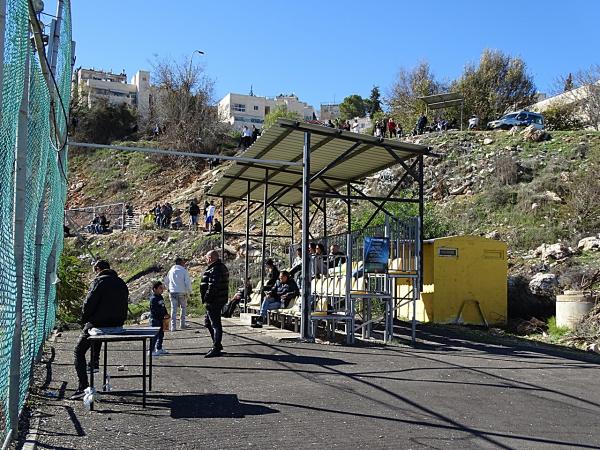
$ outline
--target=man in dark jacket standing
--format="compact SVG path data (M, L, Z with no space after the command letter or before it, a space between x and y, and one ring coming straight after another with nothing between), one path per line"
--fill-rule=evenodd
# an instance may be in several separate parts
M110 266L106 260L100 260L95 263L94 268L96 275L89 292L83 304L81 323L83 328L74 350L74 363L79 382L78 388L71 398L76 399L83 397L85 389L89 386L86 365L85 355L90 347L89 332L90 328L121 327L127 318L129 291L125 283ZM94 361L89 362L97 370L99 363L100 345L94 345Z
M222 334L221 311L228 299L229 272L227 268L220 259L217 251L213 250L206 253L206 260L208 267L202 277L200 288L202 303L206 306L205 326L210 332L213 343L213 348L204 356L208 358L221 356L223 348L222 345Z

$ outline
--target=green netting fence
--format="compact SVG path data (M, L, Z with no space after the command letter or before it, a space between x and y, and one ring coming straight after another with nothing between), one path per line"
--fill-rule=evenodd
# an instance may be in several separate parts
M71 29L70 0L62 0L53 28L47 26L45 31L49 36L47 47L42 55L32 39L32 32L43 31L37 18L30 15L28 0L0 0L0 36L3 53L3 65L0 74L0 371L0 444L6 443L18 420L18 415L25 402L32 375L33 363L54 324L56 307L56 268L63 244L63 214L66 197L66 141L73 55ZM24 179L16 175L19 167L24 170ZM25 194L18 196L19 188ZM17 159L18 153L25 156Z

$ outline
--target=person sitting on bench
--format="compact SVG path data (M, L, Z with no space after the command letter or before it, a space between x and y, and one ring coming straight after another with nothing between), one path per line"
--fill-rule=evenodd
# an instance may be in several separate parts
M240 304L241 300L247 301L252 291L252 286L250 278L247 278L245 286L241 286L236 292L232 298L228 300L228 303L224 307L222 311L222 316L227 318L231 318L237 306Z
M272 290L268 292L260 308L260 317L256 325L261 327L267 316L268 310L287 308L291 300L299 294L299 290L297 284L291 277L288 271L282 271L279 276L279 278Z
M276 283L279 277L280 273L273 260L270 258L265 261L265 266L267 270L267 280L264 286L264 291L268 293L272 290Z

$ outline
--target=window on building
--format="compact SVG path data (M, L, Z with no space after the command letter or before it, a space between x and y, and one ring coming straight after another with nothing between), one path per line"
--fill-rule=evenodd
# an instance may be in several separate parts
M233 106L232 107L233 111L240 112L244 112L246 111L246 107L245 104L241 104L235 103L231 105Z
M255 105L254 104L253 109L254 111L258 111L259 110L259 106Z

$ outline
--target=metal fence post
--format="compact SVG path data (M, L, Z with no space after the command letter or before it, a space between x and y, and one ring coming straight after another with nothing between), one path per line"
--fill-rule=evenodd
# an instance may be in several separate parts
M28 139L28 120L30 57L30 49L28 46L25 60L24 89L19 112L15 166L14 221L14 243L16 282L15 325L12 343L10 366L9 391L9 415L11 435L16 436L18 430L20 394L21 363L22 317L24 261L26 186L27 179L26 174Z

